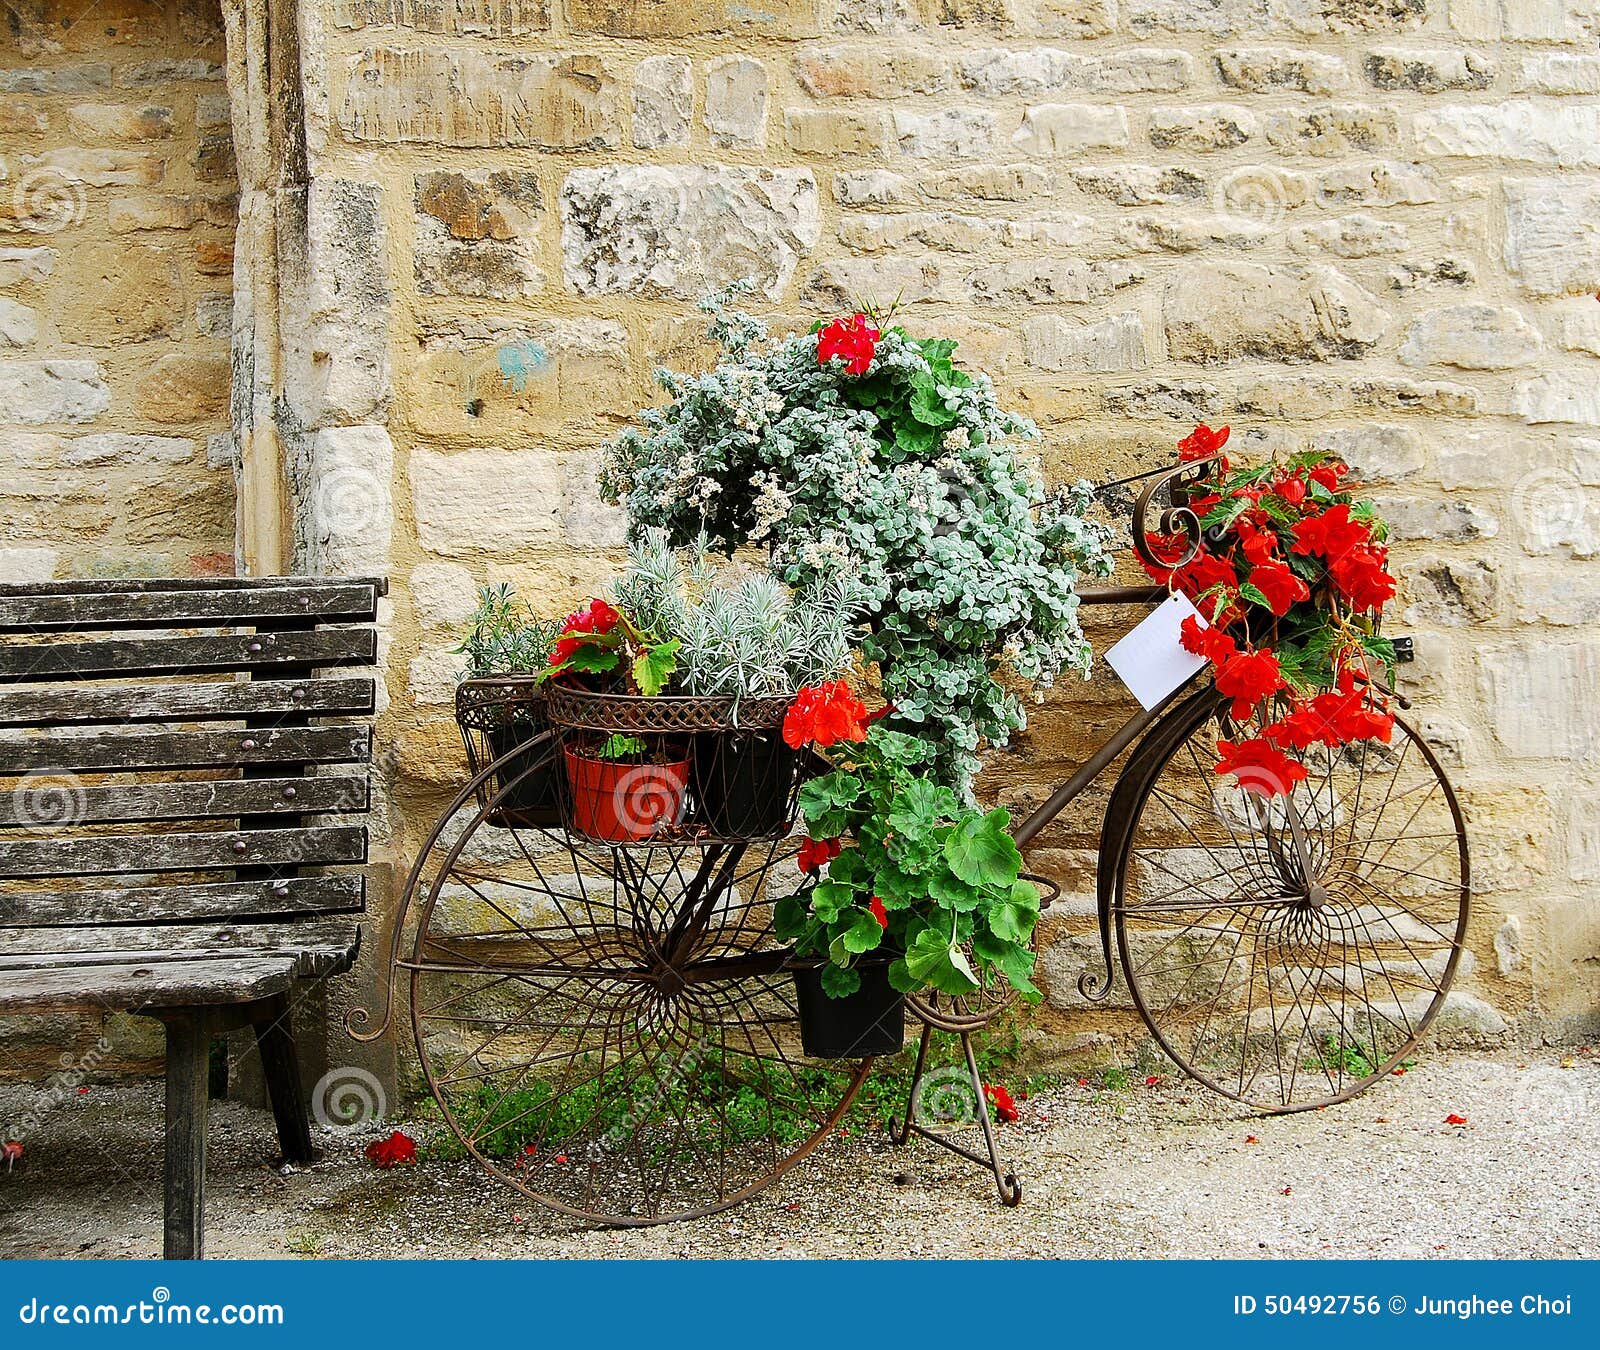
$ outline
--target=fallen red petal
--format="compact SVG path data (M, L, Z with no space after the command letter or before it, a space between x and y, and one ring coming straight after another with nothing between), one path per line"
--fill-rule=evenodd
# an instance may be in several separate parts
M1468 1123L1467 1117L1455 1113L1450 1113L1445 1119L1445 1123L1449 1125L1456 1126L1464 1125Z

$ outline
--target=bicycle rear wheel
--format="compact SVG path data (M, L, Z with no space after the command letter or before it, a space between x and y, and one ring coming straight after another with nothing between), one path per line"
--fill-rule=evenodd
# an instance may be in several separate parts
M1437 758L1413 728L1397 718L1392 743L1362 742L1332 750L1318 746L1299 755L1309 774L1288 797L1253 797L1213 770L1224 702L1204 697L1187 702L1159 723L1126 771L1137 779L1114 865L1112 909L1120 960L1134 1003L1162 1048L1190 1075L1219 1093L1273 1113L1303 1110L1348 1099L1401 1064L1440 1010L1461 956L1469 909L1469 858L1461 810ZM1294 837L1297 826L1310 866L1303 865Z

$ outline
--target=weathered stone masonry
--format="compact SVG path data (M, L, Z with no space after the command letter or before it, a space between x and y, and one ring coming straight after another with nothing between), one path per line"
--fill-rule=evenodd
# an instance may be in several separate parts
M1098 477L1159 462L1193 421L1232 422L1247 448L1331 446L1377 484L1399 537L1400 623L1419 640L1405 683L1468 801L1478 872L1472 954L1445 1026L1454 1035L1536 1034L1592 1025L1600 1002L1600 800L1594 707L1600 690L1600 223L1600 12L1593 0L676 0L227 0L228 79L240 190L232 413L241 477L239 547L251 569L384 570L395 578L384 733L389 859L405 859L463 768L450 716L452 637L476 581L510 579L554 612L601 584L618 561L619 524L591 489L595 448L648 393L651 366L700 358L690 301L711 284L749 274L780 323L867 300L901 303L911 323L951 331L1043 427L1049 471ZM1072 982L1089 951L1093 800L1050 842L1070 892L1053 927L1040 1049L1100 1054L1130 1026L1125 1011L1080 1009ZM1008 760L1002 798L1031 802L1124 705L1105 681L1056 693ZM47 50L4 66L58 72L90 58ZM57 104L6 93L5 154L14 159L13 107ZM67 353L53 338L33 342L27 360ZM76 100L113 107L116 85Z

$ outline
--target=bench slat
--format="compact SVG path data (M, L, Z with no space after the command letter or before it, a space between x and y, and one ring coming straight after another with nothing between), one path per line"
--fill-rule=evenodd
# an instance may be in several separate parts
M293 960L279 957L253 957L144 964L84 965L8 973L0 985L0 1010L17 1011L70 1007L132 1009L220 1005L250 1002L287 991L293 982L295 967Z
M216 833L187 833L36 838L0 841L0 877L23 878L100 874L205 871L269 865L323 865L365 863L367 854L367 833L364 826L335 826L288 829L269 829Z
M231 731L153 732L37 737L0 737L0 774L20 774L46 771L87 772L127 772L150 769L227 768L267 764L364 763L370 759L371 729L366 724L327 727L297 727Z
M368 678L314 678L296 681L244 681L80 688L0 689L0 727L44 727L105 722L119 724L172 720L179 721L232 720L278 713L313 716L368 715L374 711L374 681Z
M359 949L359 926L352 920L335 918L302 921L297 923L100 928L96 927L0 930L0 983L6 983L21 970L82 965L143 964L157 961L188 962L236 955L242 959L265 956L289 960L297 977L312 978L344 970Z
M33 827L160 821L182 821L212 818L236 819L244 815L316 815L367 812L369 805L369 783L365 773L311 777L287 777L150 784L126 784L81 788L47 777L0 795L0 827Z
M372 583L320 583L313 580L304 584L280 583L242 589L211 587L203 589L85 592L38 595L0 593L0 632L94 629L108 630L166 626L242 625L266 620L303 619L308 622L371 621L376 615L377 590Z
M376 632L371 626L303 631L113 639L91 642L18 643L0 647L0 682L22 682L167 674L198 674L289 665L322 667L374 663L376 652Z
M0 928L15 926L29 927L182 923L209 919L242 922L255 919L319 913L361 912L365 901L365 879L360 873L313 877L299 877L171 886L134 886L48 892L0 892ZM106 933L102 944L115 947L115 936Z

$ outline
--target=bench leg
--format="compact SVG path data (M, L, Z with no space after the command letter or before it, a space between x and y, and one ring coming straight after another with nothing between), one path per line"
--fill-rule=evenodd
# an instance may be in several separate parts
M288 997L282 996L268 1001L252 1020L284 1159L290 1163L307 1164L315 1160L316 1155L312 1145L306 1099L302 1086Z
M164 1257L168 1259L200 1259L203 1254L203 1221L211 1021L203 1010L176 1010L162 1018L166 1026L166 1111Z

